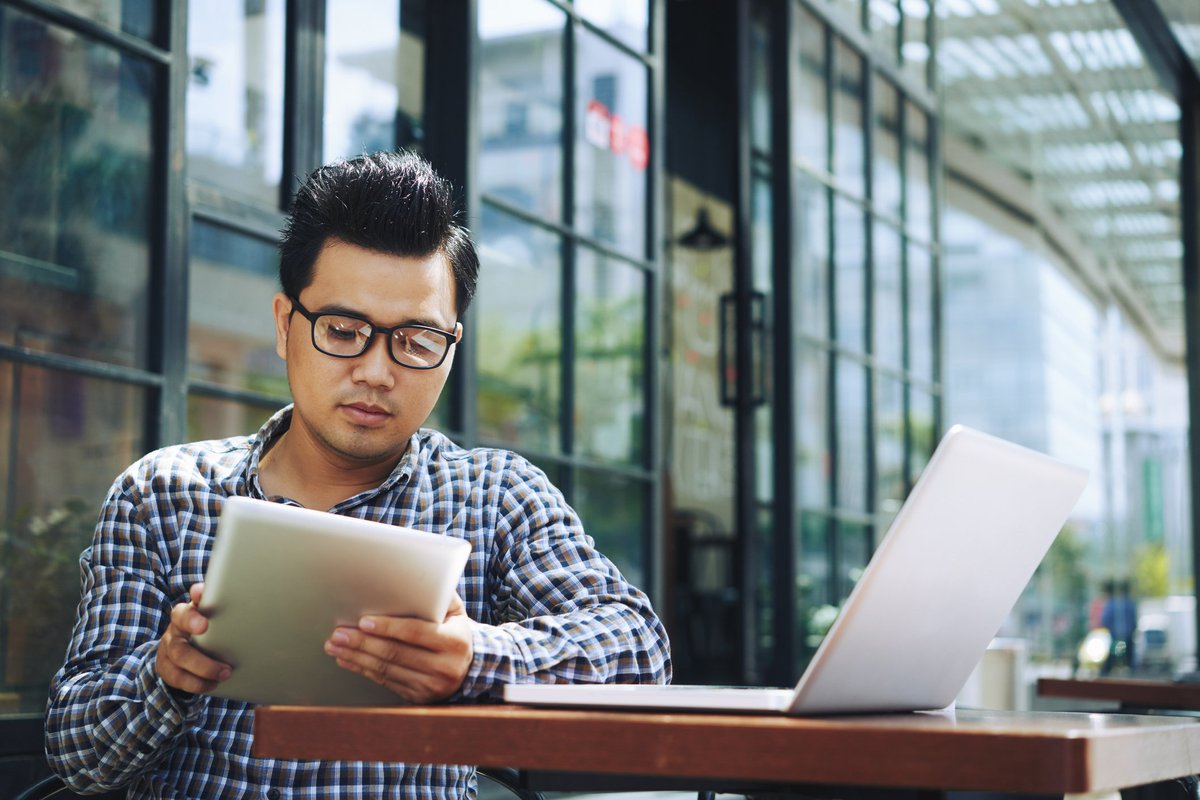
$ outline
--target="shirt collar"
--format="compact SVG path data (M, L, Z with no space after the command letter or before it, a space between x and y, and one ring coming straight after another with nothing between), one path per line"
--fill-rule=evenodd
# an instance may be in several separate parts
M257 432L250 437L247 443L249 450L242 475L251 496L261 498L266 497L259 482L260 463L264 453L290 426L294 404L288 404L270 417ZM382 492L386 492L411 479L420 463L424 437L419 429L411 437L403 455L388 477L379 487L359 494L339 505L353 505L371 498Z

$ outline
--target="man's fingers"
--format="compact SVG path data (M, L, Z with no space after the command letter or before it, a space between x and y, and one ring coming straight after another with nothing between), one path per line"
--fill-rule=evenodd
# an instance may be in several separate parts
M230 666L209 657L194 646L191 641L191 636L206 631L209 622L195 607L202 593L202 584L192 586L188 594L193 602L179 603L171 609L171 622L161 638L156 653L156 669L163 681L174 688L194 693L208 692L215 688L219 682L228 678L232 673Z

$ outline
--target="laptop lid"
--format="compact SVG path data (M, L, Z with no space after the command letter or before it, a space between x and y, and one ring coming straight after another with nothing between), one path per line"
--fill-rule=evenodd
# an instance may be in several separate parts
M929 710L951 705L1062 527L1086 485L1087 472L1037 452L963 426L949 429L870 561L794 691L691 686L510 685L504 688L507 701L538 704L776 712L804 714Z
M949 429L797 685L790 713L809 713L938 709L951 705L1041 562L1086 486L1087 472L1037 452L963 426Z

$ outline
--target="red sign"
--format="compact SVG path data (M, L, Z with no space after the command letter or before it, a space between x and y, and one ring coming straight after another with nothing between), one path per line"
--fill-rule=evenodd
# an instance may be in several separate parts
M584 139L597 148L609 150L618 157L627 157L632 165L639 170L646 170L649 159L649 138L644 127L637 125L629 125L617 114L611 113L607 107L597 100L593 99L587 105L584 126Z

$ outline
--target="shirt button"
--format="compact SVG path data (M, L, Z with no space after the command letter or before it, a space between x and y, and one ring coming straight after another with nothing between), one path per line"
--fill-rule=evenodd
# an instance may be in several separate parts
M266 793L267 798L270 800L278 800L281 796L281 792L276 788L270 788Z

